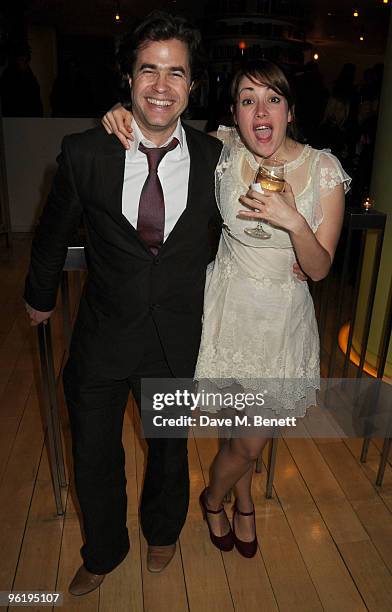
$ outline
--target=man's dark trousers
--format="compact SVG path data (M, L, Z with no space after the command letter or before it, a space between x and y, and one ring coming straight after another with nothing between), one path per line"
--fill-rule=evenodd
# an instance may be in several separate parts
M127 506L125 468L125 455L122 443L123 418L128 396L131 390L140 410L140 378L169 378L173 376L161 345L152 317L147 324L145 349L140 363L127 378L119 380L106 379L96 374L75 355L71 355L64 372L64 388L68 406L72 431L75 480L77 493L82 513L85 541L81 551L85 566L91 572L97 574L108 573L122 561L129 549L129 541L126 523ZM140 518L143 532L149 545L161 546L173 544L177 539L186 519L189 499L189 482L186 438L147 439L148 455L140 509Z

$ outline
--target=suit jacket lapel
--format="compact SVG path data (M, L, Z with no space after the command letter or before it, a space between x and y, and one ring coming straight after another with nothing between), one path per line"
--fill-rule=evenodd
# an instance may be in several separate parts
M140 238L135 228L122 213L122 197L124 180L125 158L125 149L116 136L110 136L105 147L104 152L100 160L102 164L101 173L104 184L103 188L108 202L108 206L112 207L113 215L120 226L143 247L143 249L148 255L152 257L151 253L145 244Z

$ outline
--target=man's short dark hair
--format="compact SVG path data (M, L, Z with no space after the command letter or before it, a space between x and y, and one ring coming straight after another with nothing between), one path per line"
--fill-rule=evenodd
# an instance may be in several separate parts
M184 18L180 16L174 15L161 11L153 11L141 22L137 26L134 31L125 35L119 47L117 58L118 64L123 77L132 76L133 70L136 60L138 51L143 43L150 41L164 41L172 39L176 39L186 44L188 48L191 76L193 80L197 79L200 75L204 67L204 61L203 52L201 46L201 35L199 30L192 24Z

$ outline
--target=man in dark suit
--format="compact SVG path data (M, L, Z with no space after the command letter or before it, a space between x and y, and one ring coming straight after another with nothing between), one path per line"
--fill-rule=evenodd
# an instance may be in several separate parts
M30 271L26 280L25 301L33 325L48 319L55 305L57 290L69 240L83 217L87 238L88 274L71 343L70 356L64 372L64 385L71 424L76 488L82 513L85 541L81 551L83 562L70 585L71 594L82 595L99 586L105 576L123 560L129 549L126 515L124 452L121 441L124 411L130 389L140 407L140 382L142 378L192 377L199 347L205 272L209 254L209 223L218 217L214 196L214 170L222 148L218 141L181 123L180 117L186 106L196 68L201 34L183 19L160 13L149 17L124 41L120 51L120 63L130 82L135 141L126 153L116 137L107 135L102 127L64 138L57 175L33 241ZM187 439L148 439L148 457L140 510L141 525L148 544L148 569L161 572L175 554L176 542L186 518L189 496Z

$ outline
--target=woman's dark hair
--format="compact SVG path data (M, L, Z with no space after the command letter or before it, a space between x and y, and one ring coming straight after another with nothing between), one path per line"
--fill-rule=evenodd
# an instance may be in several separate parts
M288 77L282 69L276 64L268 60L260 59L255 59L245 63L235 74L232 80L230 88L231 101L234 108L236 107L238 93L240 82L243 77L247 77L256 84L262 84L268 86L279 95L283 96L286 100L292 116L292 119L287 128L287 135L297 141L299 137L295 121L295 97L293 88Z
M120 44L117 55L117 59L120 70L124 78L132 75L133 70L136 60L138 51L143 44L150 41L164 41L172 39L176 39L186 44L188 48L189 56L189 61L192 79L197 79L203 70L205 61L203 52L201 48L201 35L198 29L192 24L184 18L180 16L175 16L162 11L153 11L141 22L137 26L133 31L124 36Z

